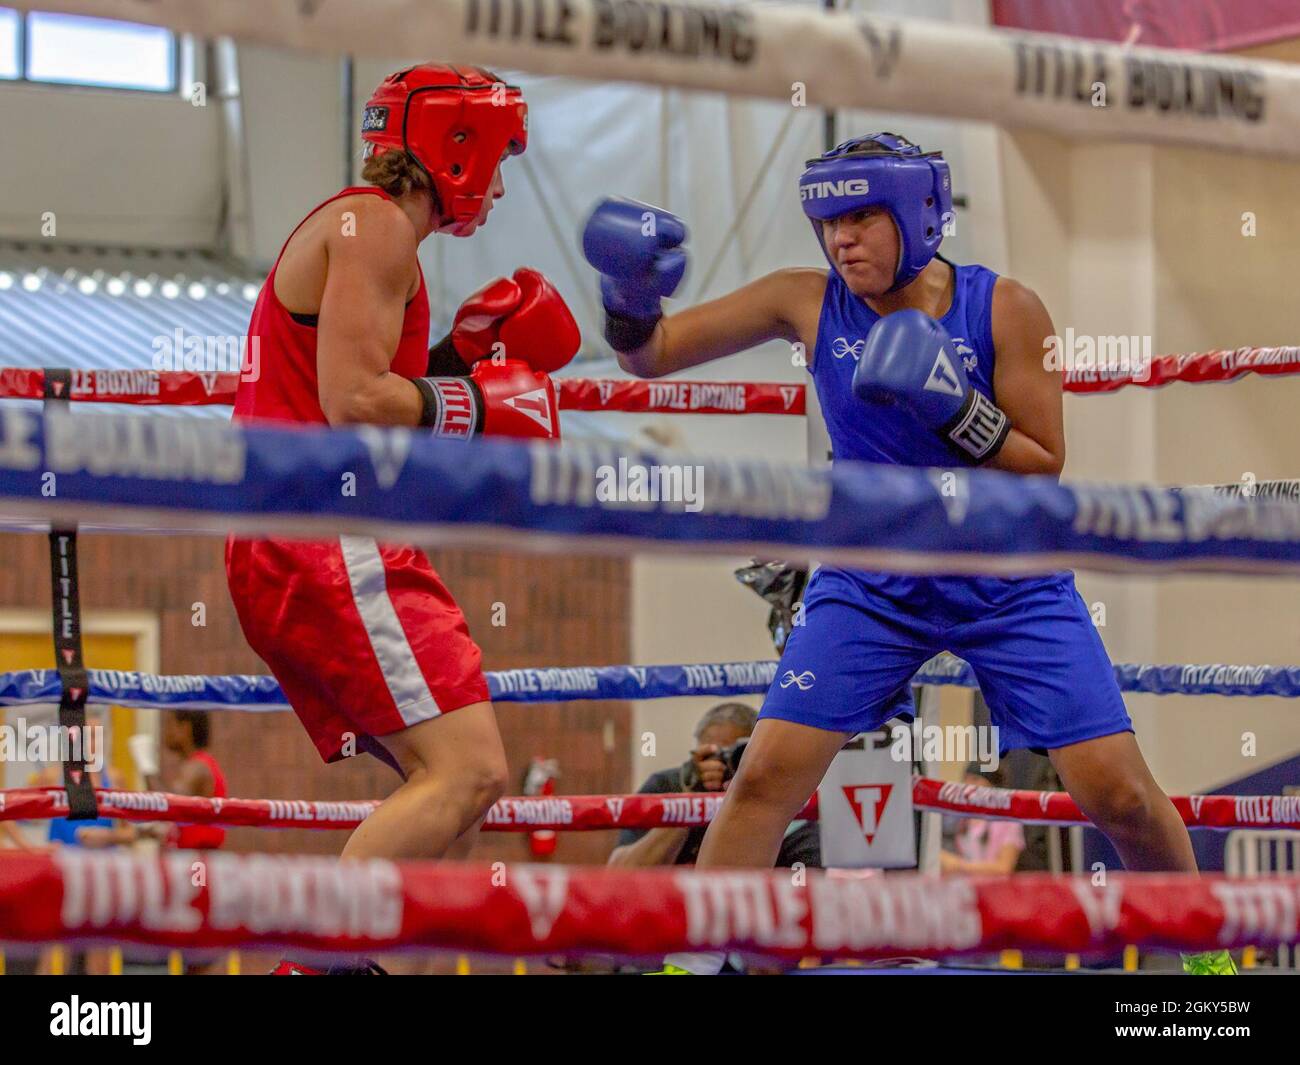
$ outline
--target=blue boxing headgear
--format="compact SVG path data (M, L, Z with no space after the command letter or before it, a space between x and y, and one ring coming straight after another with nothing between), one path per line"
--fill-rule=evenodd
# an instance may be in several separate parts
M836 266L822 239L821 223L864 208L883 207L890 212L900 237L900 254L893 286L887 291L895 291L913 280L934 257L943 238L943 225L951 217L952 201L950 169L939 151L927 153L904 138L890 133L878 133L844 142L817 159L809 160L799 182L802 206L831 265Z

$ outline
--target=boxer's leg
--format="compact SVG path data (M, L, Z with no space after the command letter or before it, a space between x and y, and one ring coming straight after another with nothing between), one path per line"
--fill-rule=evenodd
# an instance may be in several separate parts
M486 817L486 813L469 829L458 837L447 849L443 857L452 860L464 861L469 858L473 848L478 839L483 822Z
M1127 869L1135 871L1167 871L1198 872L1188 830L1174 806L1153 778L1132 732L1124 732L1050 750L1049 755L1066 789L1086 815L1113 843Z
M1016 583L1014 592L954 631L953 651L970 661L990 708L1002 752L1020 746L1048 751L1066 789L1093 823L1110 838L1128 869L1145 871L1196 871L1189 835L1173 805L1154 780L1139 749L1107 653L1069 573Z
M783 838L792 820L818 787L830 763L854 733L827 730L775 718L760 719L747 745L737 774L729 784L724 802L709 826L697 857L696 867L746 867L771 869L775 864Z
M1190 837L1174 806L1155 781L1139 749L1109 659L1070 574L1023 582L1010 596L954 630L954 649L971 663L990 708L992 720L1002 732L1000 748L1027 747L1046 750L1065 787L1088 818L1111 840L1126 868L1136 871L1198 872ZM1184 971L1200 975L1229 975L1237 972L1229 952L1218 950L1182 955Z
M929 654L922 625L906 614L902 604L881 594L869 581L851 571L823 567L811 579L804 600L803 625L794 626L737 773L703 841L696 866L729 866L772 867L789 822L817 788L834 756L855 733L876 728L901 711L911 712L910 680Z
M346 858L374 858L409 859L442 857L457 839L472 831L507 787L507 763L491 703L484 702L467 706L378 739L393 756L405 776L404 782L356 829L341 854Z
M880 727L887 719L912 710L910 680L930 654L924 625L907 615L902 604L880 594L854 572L822 568L811 579L804 600L804 623L793 628L739 767L702 843L695 867L773 868L788 824L816 790L834 756L855 733ZM668 955L664 972L717 973L726 956L715 952Z

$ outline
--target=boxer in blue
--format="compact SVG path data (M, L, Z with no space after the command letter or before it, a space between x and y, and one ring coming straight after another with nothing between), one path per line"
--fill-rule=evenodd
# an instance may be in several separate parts
M808 164L799 184L802 203L832 269L781 269L721 298L664 318L660 301L676 289L686 265L684 224L668 212L628 200L606 200L597 206L583 233L584 253L600 274L608 339L628 372L648 378L670 374L780 338L804 347L837 460L948 468L985 466L1015 473L1059 476L1065 459L1061 381L1044 364L1045 340L1056 332L1048 313L1032 289L978 265L955 265L937 254L951 214L951 177L941 153L927 153L900 136L884 133L848 141ZM898 575L823 566L806 590L804 622L788 640L742 764L703 843L696 867L772 867L787 825L819 784L831 760L853 733L877 728L893 714L914 672L930 657L946 648L972 664L1004 751L1022 746L1046 751L1075 802L1112 841L1129 870L1196 872L1188 831L1144 763L1102 642L1068 571L1027 578ZM673 955L665 971L716 972L722 955ZM1189 972L1233 972L1226 951L1184 957Z

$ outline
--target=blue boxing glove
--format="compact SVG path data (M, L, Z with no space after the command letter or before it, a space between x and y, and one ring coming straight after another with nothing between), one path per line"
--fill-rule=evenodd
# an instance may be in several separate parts
M676 215L633 200L607 198L597 205L583 229L583 249L586 259L601 275L601 295L607 315L605 337L616 351L633 351L649 341L662 314L661 299L672 295L681 281L687 265L687 254L680 246L686 237L686 227Z
M935 320L915 309L905 309L882 317L869 332L851 384L856 395L867 402L895 403L911 411L916 418L941 436L964 460L980 464L991 460L1004 444L1011 427L1005 413L969 383L962 360L946 330Z

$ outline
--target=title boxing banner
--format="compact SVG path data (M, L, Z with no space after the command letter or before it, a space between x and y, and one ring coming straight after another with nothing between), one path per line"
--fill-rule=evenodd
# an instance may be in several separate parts
M210 38L225 37L298 49L386 58L399 54L424 55L530 73L660 85L789 101L802 88L808 107L843 107L955 117L1037 128L1061 135L1091 135L1154 142L1174 142L1300 158L1300 68L1279 62L1140 47L1063 36L992 29L936 20L902 20L854 12L827 13L806 6L665 0L342 0L310 4L292 0L22 0L14 6L160 25Z
M821 820L824 867L898 866L915 864L911 813L913 808L968 817L1004 819L1030 824L1063 825L1088 824L1088 819L1068 793L1003 789L909 776L909 764L900 760L884 765L892 739L886 738L878 765L839 763L793 820ZM703 827L709 824L722 807L724 792L618 795L505 796L497 801L485 816L483 831L526 832L534 830L601 831L618 828ZM379 800L343 802L220 798L94 789L101 816L137 822L175 822L253 827L352 830L379 806ZM1238 795L1174 795L1169 798L1188 829L1235 830L1300 829L1300 796ZM0 821L60 818L68 815L69 801L63 788L33 787L0 790ZM7 747L7 736L0 734L0 751Z
M729 696L764 692L772 682L777 666L775 660L675 665L590 667L586 666L525 668L486 672L492 702L536 703L587 700L624 700L688 696ZM286 711L291 709L274 677L245 675L160 675L130 671L90 669L88 702L142 708L203 710ZM0 673L0 706L37 705L59 701L60 683L57 670L47 669Z
M942 955L1016 948L1072 952L1116 951L1129 944L1175 950L1268 946L1300 940L1300 877L1234 879L1166 874L1115 874L1099 885L1085 878L1029 873L1003 878L896 876L846 879L812 872L803 879L785 870L610 869L512 863L503 878L497 865L442 862L338 861L332 858L215 853L206 856L206 877L194 877L193 853L111 854L64 846L51 854L17 853L0 863L0 940L11 942L141 942L174 948L293 947L312 951L362 953L418 948L516 956L590 951L656 958L670 951L736 950L773 957Z
M979 469L929 470L851 463L821 468L723 458L621 452L615 445L579 442L445 441L406 428L253 428L222 422L137 414L40 413L7 408L0 412L0 508L14 518L59 522L99 521L202 532L317 537L354 533L401 542L500 549L594 551L627 555L651 551L780 557L907 573L1029 574L1075 567L1122 571L1300 573L1300 504L1145 486L1058 483L1051 477L1026 477Z
M644 666L618 665L526 668L486 672L491 700L496 703L548 703L590 700L630 700L700 696L722 697L766 693L776 676L777 664L773 659L742 662ZM88 703L140 708L279 712L291 709L274 677L243 675L164 675L114 670L89 670ZM1114 664L1115 677L1121 690L1161 695L1272 696L1294 698L1300 696L1300 667L1221 664ZM0 707L58 703L61 690L58 672L50 669L0 673ZM945 653L926 663L913 679L914 684L979 687L969 663Z

